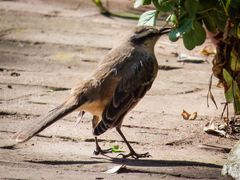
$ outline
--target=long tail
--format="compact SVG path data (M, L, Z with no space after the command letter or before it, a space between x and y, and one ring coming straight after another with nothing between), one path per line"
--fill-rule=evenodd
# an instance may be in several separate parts
M70 99L61 105L49 112L45 117L35 120L30 124L26 127L18 132L14 134L12 138L16 140L19 143L24 142L28 140L58 120L63 117L70 113L82 105L85 102L77 101L79 100L75 97L71 97Z

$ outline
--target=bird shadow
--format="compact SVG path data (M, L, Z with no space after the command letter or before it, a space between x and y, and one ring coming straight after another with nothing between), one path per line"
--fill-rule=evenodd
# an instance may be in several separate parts
M71 160L27 160L26 162L41 164L56 165L75 165L80 164L84 165L91 164L111 163L118 164L124 164L128 166L132 166L149 167L174 167L180 166L184 167L191 166L199 167L218 168L222 168L222 166L217 164L200 162L194 161L174 160L168 160L148 159L132 159L114 158L107 156L103 157L92 157L90 158L95 160L85 160L87 161L81 160L75 160L77 161Z
M53 165L87 165L96 164L105 163L107 162L95 160L89 161L85 160L87 161L76 160L78 161L68 160L64 161L66 160L25 160L25 162L33 163L38 164Z
M183 166L193 166L200 167L217 168L222 168L222 166L217 164L200 162L194 161L175 160L167 160L149 159L130 159L116 158L112 158L109 160L113 163L118 164L124 164L130 166L134 166L151 167L166 167ZM96 158L99 159L101 158Z
M125 164L129 166L137 166L154 167L165 167L182 166L195 166L200 167L217 168L222 168L222 166L216 164L199 162L193 161L189 161L171 160L166 160L148 159L139 159L141 160L133 159L121 159L115 158L111 161L114 163L119 164Z

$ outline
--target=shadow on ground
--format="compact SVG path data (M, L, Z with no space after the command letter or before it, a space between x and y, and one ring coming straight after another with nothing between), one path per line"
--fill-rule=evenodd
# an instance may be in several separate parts
M124 164L128 166L133 166L152 167L164 167L183 166L194 166L201 167L218 168L222 168L222 166L214 164L208 163L199 162L193 161L186 161L170 160L166 160L146 159L141 160L137 159L129 159L111 158L112 159L94 157L94 159L98 159L97 160L87 161L71 161L73 160L67 161L52 160L34 161L36 160L26 161L27 162L42 164L59 165L60 165L89 164L94 164L105 163L109 163L105 160L107 160L110 162L117 164Z

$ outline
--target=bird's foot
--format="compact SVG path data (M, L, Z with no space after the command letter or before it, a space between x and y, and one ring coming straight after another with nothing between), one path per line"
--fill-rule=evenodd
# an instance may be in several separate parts
M144 158L152 157L151 156L148 152L140 154L139 154L134 151L132 151L128 154L121 154L123 153L117 155L120 156L121 156L125 159L129 157L131 157L135 159Z
M94 150L93 154L94 152L94 155L100 155L98 154L104 155L110 153L112 153L112 149L111 148L102 150L99 146L99 149L98 147Z

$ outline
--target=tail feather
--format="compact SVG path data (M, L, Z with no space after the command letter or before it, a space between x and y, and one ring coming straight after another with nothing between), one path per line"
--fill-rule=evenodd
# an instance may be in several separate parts
M14 139L19 143L24 142L28 140L38 133L40 132L58 120L63 117L75 110L75 109L79 107L79 105L77 104L69 104L67 105L63 104L49 112L45 117L38 119L34 121L26 127L13 135L12 139Z

